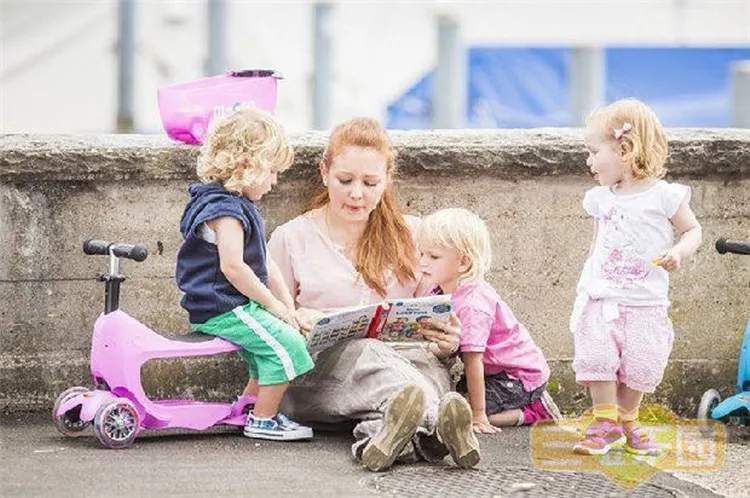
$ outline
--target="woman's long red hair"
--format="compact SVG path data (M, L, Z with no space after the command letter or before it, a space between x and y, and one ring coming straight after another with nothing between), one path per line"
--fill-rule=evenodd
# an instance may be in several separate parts
M335 127L332 132L321 163L330 166L337 155L347 146L367 147L374 149L385 156L387 184L380 201L370 215L364 232L357 246L355 267L369 287L377 291L380 296L386 296L385 273L390 269L401 284L415 278L416 252L412 234L404 218L403 213L395 201L392 189L392 181L395 174L395 153L391 140L386 131L378 121L370 118L354 118ZM328 190L324 188L314 196L308 207L308 211L325 206L330 202Z

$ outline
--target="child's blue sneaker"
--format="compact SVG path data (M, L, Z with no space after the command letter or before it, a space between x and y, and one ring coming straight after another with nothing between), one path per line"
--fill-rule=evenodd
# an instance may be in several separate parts
M272 418L261 418L255 417L251 412L248 417L244 430L244 435L249 438L288 441L312 439L313 435L312 429L297 423L280 413Z

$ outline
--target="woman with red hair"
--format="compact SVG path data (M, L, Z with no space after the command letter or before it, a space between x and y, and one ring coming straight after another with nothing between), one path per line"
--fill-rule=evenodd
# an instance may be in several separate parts
M295 301L299 324L308 329L318 317L342 308L377 303L387 299L409 298L429 294L431 289L421 286L415 237L420 219L402 213L394 198L393 181L396 170L395 153L388 133L375 119L355 118L334 127L319 167L323 187L313 198L307 212L277 228L269 241L270 255L278 265ZM311 422L331 423L355 421L353 455L372 471L386 470L397 460L420 459L439 462L449 453L459 467L473 467L480 459L479 445L472 431L470 407L464 398L451 390L450 374L443 361L454 356L458 349L460 326L455 316L449 324L432 323L433 332L424 334L434 341L426 344L391 344L371 339L346 341L320 353L313 371L291 386L285 398L285 409L297 418Z

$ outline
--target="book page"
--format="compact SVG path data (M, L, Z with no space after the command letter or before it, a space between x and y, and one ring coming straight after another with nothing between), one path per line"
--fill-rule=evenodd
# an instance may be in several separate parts
M449 320L452 307L450 295L436 295L417 298L391 301L391 307L386 320L379 334L379 339L383 341L398 342L427 340L421 334L421 329L426 328L423 320L428 319L445 322Z
M375 304L357 308L343 310L320 318L312 328L307 337L307 347L310 352L317 352L328 348L341 341L356 338L366 338L369 325L379 306Z

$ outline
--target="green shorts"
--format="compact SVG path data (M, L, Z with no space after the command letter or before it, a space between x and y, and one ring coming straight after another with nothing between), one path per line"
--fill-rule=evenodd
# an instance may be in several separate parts
M306 346L304 338L299 332L267 311L253 300L249 303L212 318L201 324L193 324L194 328L201 333L217 336L242 347L238 354L248 363L250 378L258 380L259 385L270 385L288 382L312 369L314 365Z

